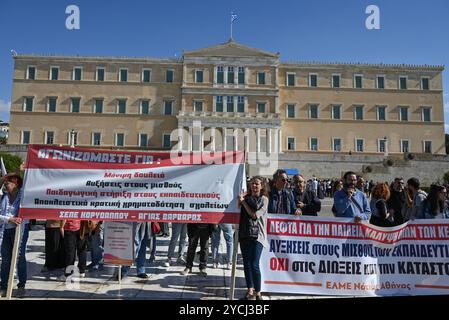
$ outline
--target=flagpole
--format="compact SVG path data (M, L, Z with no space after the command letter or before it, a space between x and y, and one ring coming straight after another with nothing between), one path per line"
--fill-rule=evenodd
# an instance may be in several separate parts
M231 15L231 39L233 39L233 25L232 12Z

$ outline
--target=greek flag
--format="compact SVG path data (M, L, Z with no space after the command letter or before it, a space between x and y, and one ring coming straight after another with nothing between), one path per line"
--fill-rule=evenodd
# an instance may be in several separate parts
M237 19L237 15L233 13L231 13L231 22L233 22Z

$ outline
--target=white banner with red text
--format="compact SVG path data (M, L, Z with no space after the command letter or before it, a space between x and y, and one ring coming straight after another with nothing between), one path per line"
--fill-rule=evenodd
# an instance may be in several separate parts
M374 296L433 295L449 295L449 220L418 220L391 228L380 228L367 223L356 224L353 219L336 218L302 217L270 214L267 222L268 248L264 249L261 257L262 291L269 292L326 295Z
M240 211L237 207L237 195L246 188L246 178L243 152L187 153L170 152L162 153L99 150L63 147L29 145L24 183L24 196L21 203L20 216L27 219L77 219L115 221L146 221L208 223L238 223Z

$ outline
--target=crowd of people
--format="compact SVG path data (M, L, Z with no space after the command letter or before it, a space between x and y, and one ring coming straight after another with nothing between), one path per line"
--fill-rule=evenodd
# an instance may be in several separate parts
M364 220L381 227L397 226L410 220L421 219L449 218L449 210L448 185L432 184L429 193L423 191L417 178L404 179L399 177L390 183L368 181L352 172L346 172L342 179L332 179L318 180L315 176L308 180L298 174L289 178L285 170L276 170L271 180L260 177L247 178L247 192L238 196L238 204L241 209L238 235L243 262L247 291L243 299L250 300L262 300L261 288L260 258L264 247L268 246L266 233L267 213L318 216L322 208L322 198L333 197L332 211L335 217L353 218L356 223ZM147 249L150 253L149 263L155 260L157 236L170 237L168 252L163 264L166 268L176 265L185 265L182 275L191 274L199 242L199 269L201 274L206 275L209 255L209 239L211 242L212 268L218 268L220 264L219 246L222 232L226 243L226 253L221 262L227 269L231 269L234 240L234 228L233 224L179 223L172 223L170 236L168 223L144 222L133 224L135 237L134 242L136 271L139 278L148 278L145 268ZM45 264L41 272L63 270L64 274L59 277L64 280L75 272L81 278L85 277L86 271L100 271L104 268L103 251L103 241L104 231L103 222L71 220L47 220L45 227ZM17 263L18 283L17 296L24 296L27 278L26 247L31 223L18 217L18 210L23 191L22 186L22 179L18 173L5 175L0 182L4 189L0 204L1 282L1 297L6 295L14 241L17 225L21 228L20 250ZM130 266L122 266L121 272L116 272L116 278L129 276ZM91 264L87 265L89 251ZM77 269L74 265L78 259Z

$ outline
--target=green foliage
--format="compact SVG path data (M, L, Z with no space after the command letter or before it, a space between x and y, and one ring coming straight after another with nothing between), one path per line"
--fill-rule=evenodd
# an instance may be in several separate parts
M5 167L8 173L12 173L16 171L20 166L23 161L22 160L19 156L14 155L6 153L0 153L0 157L2 157L4 162Z
M449 184L449 171L445 173L443 177L444 182Z

